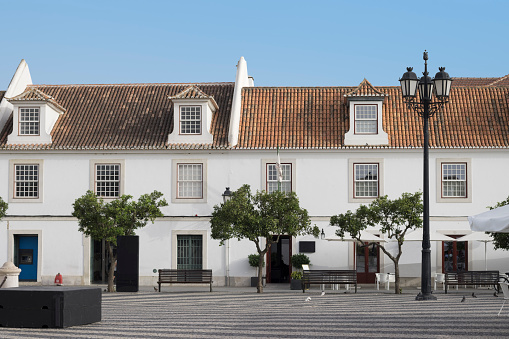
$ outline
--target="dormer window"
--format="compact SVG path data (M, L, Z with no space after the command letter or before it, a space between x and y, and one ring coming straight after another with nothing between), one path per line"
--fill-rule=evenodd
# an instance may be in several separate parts
M354 106L355 108L355 134L377 134L377 105L370 105L358 104Z
M212 144L214 140L211 131L212 120L214 113L218 110L218 106L214 98L201 91L196 85L191 85L176 95L169 97L173 104L173 130L168 136L168 144L175 144L181 143L190 144Z
M40 111L39 107L34 107L32 108L19 108L19 135L39 135L40 127Z
M201 134L201 126L202 122L201 111L201 106L180 106L180 134Z
M348 109L350 125L349 131L345 135L344 144L347 146L360 146L389 145L388 134L383 130L382 117L382 112L384 99L386 94L376 89L365 79L355 90L344 95L348 101Z
M12 98L7 99L13 106L13 131L8 137L7 144L52 144L51 132L56 122L61 115L65 113L65 109L57 103L55 99L34 87L29 86L24 92Z

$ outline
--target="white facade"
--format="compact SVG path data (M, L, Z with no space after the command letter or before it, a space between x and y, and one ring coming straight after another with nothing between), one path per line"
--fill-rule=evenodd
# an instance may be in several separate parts
M94 163L113 162L122 164L121 193L137 197L155 190L162 192L170 205L161 209L165 216L137 231L140 238L140 285L154 285L158 277L152 270L162 268L176 268L176 237L180 234L203 235L203 267L213 269L214 285L246 285L255 272L248 264L247 256L256 252L254 244L248 241L229 240L224 247L210 237L209 217L215 205L222 202L222 194L227 186L234 190L248 183L254 190L266 189L266 163L276 162L276 150L243 150L230 148L219 150L0 150L0 197L9 202L8 214L0 223L0 262L13 261L15 236L25 234L38 235L38 254L37 281L51 285L56 274L61 272L65 284L89 284L91 279L91 242L78 231L77 220L71 217L73 201L93 187ZM378 149L359 148L332 150L280 150L281 163L292 163L292 186L300 200L301 206L307 209L313 223L331 237L337 228L329 226L329 216L356 209L362 203L368 203L370 199L352 199L353 164L357 162L374 162L380 165L379 191L393 199L404 193L422 190L422 148L396 149L392 148ZM509 165L509 152L506 148L474 149L430 149L430 201L431 229L447 235L462 235L470 233L467 217L484 211L488 207L508 196L509 177L501 174ZM315 241L316 251L308 254L315 269L350 269L354 268L354 245L348 242L332 242L307 236L292 239L293 253L298 253L299 241ZM468 199L452 200L443 199L440 194L441 162L467 162L468 174ZM39 163L41 190L38 200L27 201L13 198L13 167L14 163ZM176 198L176 163L203 163L203 198L183 200ZM404 253L400 262L400 272L404 284L419 285L421 250L421 242L406 242L403 248ZM469 242L468 247L468 270L484 270L484 243ZM509 272L508 252L494 250L488 243L488 268ZM236 124L229 132L230 143L237 144L240 106L239 97L234 98L231 123ZM442 244L432 242L432 272L442 272ZM380 272L394 272L392 262L380 252ZM238 67L246 68L242 58ZM249 81L243 86L253 86Z

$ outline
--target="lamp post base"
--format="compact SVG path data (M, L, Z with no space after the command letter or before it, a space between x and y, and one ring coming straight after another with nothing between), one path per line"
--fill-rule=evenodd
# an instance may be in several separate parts
M436 299L438 298L431 294L425 294L419 293L416 297L415 301L416 300L418 301L431 300L438 300Z

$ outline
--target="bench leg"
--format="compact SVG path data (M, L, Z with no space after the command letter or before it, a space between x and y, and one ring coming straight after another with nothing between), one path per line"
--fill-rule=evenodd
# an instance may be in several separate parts
M158 291L161 292L161 283L158 283L158 288L159 286Z
M210 292L212 292L212 283L210 283Z

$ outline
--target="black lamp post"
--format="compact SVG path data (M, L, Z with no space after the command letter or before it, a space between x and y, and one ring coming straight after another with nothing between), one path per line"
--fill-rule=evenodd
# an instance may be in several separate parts
M225 203L231 199L232 192L230 191L230 187L226 187L226 189L222 195L223 199L223 203Z
M421 281L421 292L417 295L416 300L436 300L436 297L431 294L431 263L429 209L429 156L428 152L429 142L429 133L428 122L429 118L439 111L448 100L451 87L452 80L445 71L445 67L440 67L438 72L432 80L428 75L427 66L428 54L425 50L423 57L425 66L422 78L418 79L416 75L412 70L414 68L409 67L400 80L403 98L410 108L417 112L423 118L424 140L423 147L424 151L423 160L423 227L422 254ZM419 90L419 99L417 99L416 92L417 87ZM434 92L435 98L432 97Z

